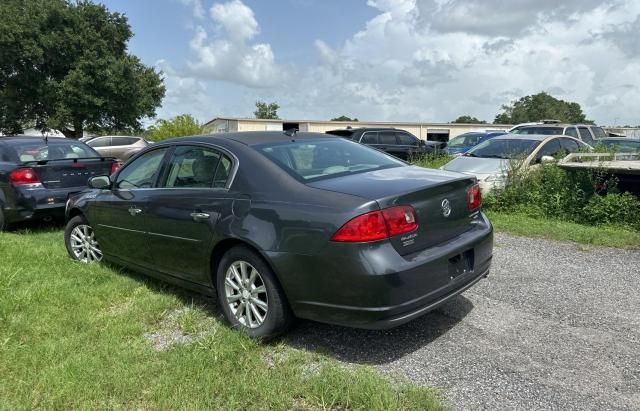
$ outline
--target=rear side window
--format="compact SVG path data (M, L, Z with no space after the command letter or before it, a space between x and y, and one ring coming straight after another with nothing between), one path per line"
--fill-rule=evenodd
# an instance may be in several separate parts
M567 127L565 130L564 134L575 138L578 138L578 134L576 128L574 127Z
M111 137L97 137L99 138L95 138L88 141L87 144L92 147L106 147L111 145Z
M378 135L379 144L384 145L397 145L395 132L385 131L382 132L379 132Z
M206 148L195 146L180 146L176 148L169 164L167 180L164 186L168 188L212 188L214 184L214 179L221 155L218 151Z
M114 146L122 146L134 144L137 140L136 138L130 137L112 137L112 140L111 145Z
M589 130L587 127L580 127L578 128L580 136L582 140L583 141L588 144L592 144L593 143L593 139Z
M401 145L413 146L417 146L418 142L416 138L406 133L405 133L399 132L401 133L397 133L398 143Z
M378 144L378 133L376 132L368 132L364 133L360 141L361 143L366 144Z

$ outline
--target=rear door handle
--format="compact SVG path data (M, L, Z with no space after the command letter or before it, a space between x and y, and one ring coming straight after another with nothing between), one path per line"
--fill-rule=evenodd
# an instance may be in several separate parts
M133 208L129 208L128 211L132 216L134 216L138 215L142 213L142 211L141 209L132 207Z
M199 222L203 222L208 220L210 216L210 214L201 212L194 212L190 214L190 215L194 221Z

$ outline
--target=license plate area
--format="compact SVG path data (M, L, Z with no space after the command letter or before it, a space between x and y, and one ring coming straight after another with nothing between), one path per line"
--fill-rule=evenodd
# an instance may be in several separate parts
M448 270L450 279L452 280L462 275L464 275L473 271L474 263L474 251L475 250L471 249L464 252L453 257L449 258Z

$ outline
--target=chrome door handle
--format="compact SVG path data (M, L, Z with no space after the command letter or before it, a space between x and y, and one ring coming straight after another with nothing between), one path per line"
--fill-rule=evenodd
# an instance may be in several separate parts
M135 216L142 213L142 210L138 208L132 208L134 207L130 208L129 207L128 212L133 216Z
M194 212L190 214L190 215L194 221L199 222L206 221L209 219L210 215L211 214L200 212Z

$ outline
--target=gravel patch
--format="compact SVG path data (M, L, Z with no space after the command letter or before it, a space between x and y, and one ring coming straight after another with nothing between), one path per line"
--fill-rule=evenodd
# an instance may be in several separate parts
M605 409L640 410L640 251L583 246L570 243L519 237L497 233L492 271L489 277L436 311L395 329L383 331L358 330L303 321L287 338L292 345L328 353L346 363L371 364L391 378L407 379L417 384L442 388L446 403L456 409Z

